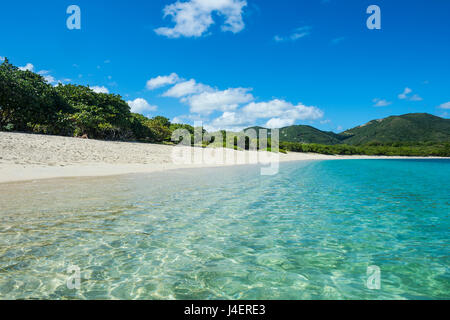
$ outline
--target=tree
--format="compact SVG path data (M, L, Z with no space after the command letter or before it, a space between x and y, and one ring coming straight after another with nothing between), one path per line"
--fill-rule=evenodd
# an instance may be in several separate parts
M148 119L150 120L145 124L149 127L153 134L153 138L155 139L155 142L159 142L170 141L172 132L170 129L171 124L168 118L157 116L152 119Z
M88 87L84 86L70 85L60 85L55 88L60 95L69 102L73 109L73 114L72 118L75 122L75 126L74 135L80 135L87 134L89 137L96 138L117 140L118 139L129 139L133 138L132 123L132 116L128 104L118 95L111 94L97 93Z
M11 126L16 130L23 131L36 131L37 128L44 128L51 133L55 131L53 127L58 121L59 114L69 111L70 107L54 88L45 81L43 77L30 71L23 71L12 65L6 58L4 62L0 67L0 127Z

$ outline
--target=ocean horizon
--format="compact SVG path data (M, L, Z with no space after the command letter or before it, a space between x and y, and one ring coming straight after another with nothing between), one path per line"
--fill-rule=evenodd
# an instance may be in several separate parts
M261 176L259 166L240 166L217 168L185 169L145 174L134 174L108 177L47 180L0 184L0 297L7 299L238 299L258 300L287 299L450 299L449 253L450 223L450 160L446 159L403 160L357 160L305 161L281 163L279 175ZM379 270L380 285L377 289L368 287L368 270ZM68 286L69 270L80 270L80 286L75 289Z

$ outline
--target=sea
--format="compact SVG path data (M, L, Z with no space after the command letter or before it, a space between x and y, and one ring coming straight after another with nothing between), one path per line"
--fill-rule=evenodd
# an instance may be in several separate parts
M450 299L450 160L350 160L282 162L278 175L262 177L260 167L247 165L221 168L186 169L147 174L136 174L108 177L59 179L0 184L0 299L243 299L247 300L372 299Z

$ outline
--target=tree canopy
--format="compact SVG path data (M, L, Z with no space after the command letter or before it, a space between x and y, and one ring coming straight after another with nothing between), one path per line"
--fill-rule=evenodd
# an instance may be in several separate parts
M86 135L90 138L113 140L137 140L149 142L159 142L170 141L172 132L181 127L193 131L192 126L171 124L169 119L159 116L149 118L139 114L131 113L129 105L124 101L120 95L113 94L97 93L87 86L68 84L59 84L55 86L49 85L41 75L28 71L23 71L9 63L7 58L0 66L0 130L27 132L71 136L81 136Z

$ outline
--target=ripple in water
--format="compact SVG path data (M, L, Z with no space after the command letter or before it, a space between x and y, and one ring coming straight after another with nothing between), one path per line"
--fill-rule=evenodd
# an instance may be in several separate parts
M279 174L273 177L261 177L258 168L249 166L195 170L182 170L146 175L133 175L103 178L68 179L0 185L0 298L7 299L424 299L450 299L449 250L450 162L443 160L416 161L412 160L352 160L284 163ZM381 268L381 290L370 290L366 287L367 269L371 264ZM81 288L76 290L67 289L67 268L74 265L81 269Z

